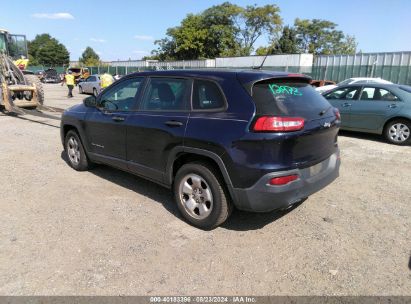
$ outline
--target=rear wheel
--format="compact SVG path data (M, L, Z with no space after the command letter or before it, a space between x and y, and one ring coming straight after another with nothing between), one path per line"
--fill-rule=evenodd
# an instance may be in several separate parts
M174 190L175 200L180 211L186 220L195 226L204 229L212 229L223 223L228 217L232 209L230 203L224 190L224 184L218 173L213 167L203 163L190 163L182 166L177 172L174 183Z
M398 145L406 145L411 143L411 122L407 120L403 119L396 119L387 124L385 128L384 133L385 137L390 143Z
M96 98L97 97L98 93L96 88L93 88L93 94Z
M81 141L78 135L74 130L69 130L65 138L65 151L68 161L69 165L74 169L78 171L84 171L90 169L90 163L88 159Z
M79 94L83 94L83 91L82 86L79 85Z
M27 84L35 87L37 91L37 98L39 102L40 106L44 104L44 93L43 86L39 78L35 75L24 75L25 80Z

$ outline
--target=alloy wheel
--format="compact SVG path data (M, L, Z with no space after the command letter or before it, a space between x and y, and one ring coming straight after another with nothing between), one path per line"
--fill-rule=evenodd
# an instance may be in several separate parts
M205 179L198 175L194 174L187 174L181 181L179 187L179 195L180 201L184 208L190 216L196 219L203 219L210 215L213 207L213 197L211 189Z
M75 137L70 137L70 138L67 143L67 152L69 159L72 164L77 166L80 162L80 150L78 142Z
M409 139L410 135L410 130L408 126L403 123L399 122L394 124L390 127L390 128L388 132L389 134L389 138L394 142L400 143L404 142Z

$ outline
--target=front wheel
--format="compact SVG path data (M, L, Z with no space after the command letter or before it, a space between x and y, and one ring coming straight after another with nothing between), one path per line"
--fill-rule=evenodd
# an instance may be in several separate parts
M84 171L90 169L90 164L88 159L81 141L78 135L74 130L69 130L65 138L65 151L68 161L69 165L74 169L78 171Z
M83 91L82 86L79 85L79 94L83 94Z
M177 205L181 213L186 220L193 225L202 229L212 229L220 225L228 218L231 209L231 205L224 190L224 184L218 173L213 167L203 163L190 163L182 166L177 172L174 183L174 194Z
M93 88L93 94L96 98L97 97L98 93L96 88Z
M411 143L410 130L411 132L411 122L407 120L403 119L398 119L389 123L385 128L384 133L385 137L390 143L398 145L406 145Z

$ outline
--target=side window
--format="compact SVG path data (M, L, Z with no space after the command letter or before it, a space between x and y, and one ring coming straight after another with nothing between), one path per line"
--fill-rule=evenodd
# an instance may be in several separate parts
M94 76L90 76L89 79L88 77L86 81L88 82L92 82L96 81L96 77Z
M329 93L324 96L327 99L353 99L356 97L358 90L358 88L341 88L343 89L338 89Z
M395 95L389 91L384 89L378 89L379 93L378 97L380 98L377 100L390 101L399 101L400 99ZM375 100L375 97L374 98Z
M376 88L366 87L364 87L361 93L360 100L370 100L374 99L375 91L376 93Z
M364 88L361 94L361 100L373 100L378 101L376 100L389 101L398 101L399 99L398 97L393 94L389 91L381 88L377 88L365 87Z
M168 78L155 78L151 78L142 102L141 105L140 110L155 111L181 111L187 109L188 90L190 82L188 79Z
M119 83L115 86L109 90L104 92L101 97L99 103L101 107L107 110L116 111L127 111L131 110L139 91L143 82L144 78L140 77L138 78L134 78L128 79Z
M225 103L224 98L220 90L216 84L211 81L199 80L195 80L193 88L193 110L204 110L219 109L223 108Z

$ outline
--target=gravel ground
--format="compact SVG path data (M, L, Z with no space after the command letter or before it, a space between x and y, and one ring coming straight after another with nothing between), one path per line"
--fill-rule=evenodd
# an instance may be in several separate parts
M235 211L230 219L221 227L209 232L198 230L182 221L174 204L171 192L153 183L108 167L100 166L89 172L76 172L67 165L62 157L62 148L59 136L59 112L47 112L48 117L39 117L32 112L21 119L0 114L1 143L0 148L0 184L2 189L0 199L0 295L232 295L237 294L262 295L411 295L411 148L386 144L376 136L342 133L339 139L343 161L339 179L327 188L312 196L299 207L287 213L255 214ZM83 96L76 95L74 99L65 99L66 89L57 85L45 85L47 105L62 108L79 102Z

